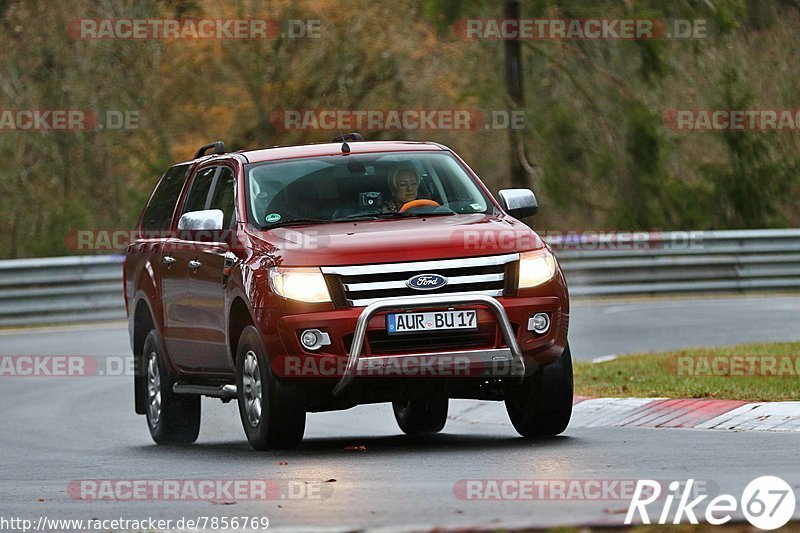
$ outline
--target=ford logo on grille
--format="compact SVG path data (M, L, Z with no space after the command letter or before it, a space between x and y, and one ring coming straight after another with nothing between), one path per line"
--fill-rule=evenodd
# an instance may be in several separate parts
M446 285L448 281L446 277L436 274L418 274L408 279L406 285L410 288L417 290L432 290L440 288Z

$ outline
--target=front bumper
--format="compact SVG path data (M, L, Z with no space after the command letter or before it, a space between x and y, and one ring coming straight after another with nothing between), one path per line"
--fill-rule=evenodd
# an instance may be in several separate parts
M428 308L440 306L473 305L485 305L495 316L507 347L490 350L490 361L511 361L510 376L523 378L525 374L525 364L513 329L503 306L493 297L481 295L458 296L450 295L432 295L420 297L406 297L388 298L371 304L365 307L358 318L344 374L332 390L334 397L342 392L352 381L358 371L367 330L370 319L379 312L394 309L411 309ZM467 357L471 354L482 352L478 350L460 350L430 354L439 357ZM384 356L380 359L414 358L418 359L421 354ZM366 359L367 364L376 364L380 362L374 356Z
M305 381L323 381L339 395L359 377L498 377L518 379L534 372L539 365L546 364L558 358L566 345L569 316L567 300L555 295L539 295L496 298L478 294L462 295L442 295L386 298L362 308L353 307L303 312L303 308L295 308L272 323L267 315L260 321L275 374L282 378ZM413 334L379 346L379 339L386 341L386 313L392 311L423 310L476 309L482 343L465 342L470 334L458 333L433 346L417 341L424 340L427 334ZM310 327L329 333L332 344L313 351L304 348L299 340L299 332ZM527 330L528 319L537 312L547 312L552 319L549 331L541 335ZM458 364L469 363L470 372L465 374ZM313 369L307 373L297 369Z

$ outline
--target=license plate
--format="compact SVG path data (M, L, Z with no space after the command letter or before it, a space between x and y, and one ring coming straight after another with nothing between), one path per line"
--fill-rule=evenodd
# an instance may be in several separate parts
M477 314L475 310L462 310L458 311L443 311L387 314L387 330L389 334L411 333L444 330L472 330L477 329Z

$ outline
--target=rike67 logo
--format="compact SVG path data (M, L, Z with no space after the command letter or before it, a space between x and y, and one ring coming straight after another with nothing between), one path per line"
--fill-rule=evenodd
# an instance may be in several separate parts
M691 500L694 480L690 479L683 485L676 480L669 484L669 492L663 500L664 504L657 521L658 524L668 524L672 515L671 523L680 524L685 520L692 524L698 524L699 507L705 503L704 519L707 523L713 525L721 525L729 522L738 508L752 526L765 530L772 530L782 527L794 516L796 500L792 487L783 479L773 476L762 476L751 481L745 488L739 501L731 494L720 494L706 503L707 494L702 494ZM629 526L637 514L643 524L650 524L651 520L647 506L660 500L662 490L659 482L652 480L638 480L624 523ZM673 515L673 503L675 508Z

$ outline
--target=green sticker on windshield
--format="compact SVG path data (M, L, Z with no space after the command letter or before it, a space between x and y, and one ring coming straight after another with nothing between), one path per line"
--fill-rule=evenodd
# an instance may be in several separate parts
M476 203L471 203L470 206L476 211L484 209L482 208L484 207L480 204Z
M280 220L281 219L281 215L277 213L272 213L268 215L267 215L265 221L271 223L276 222Z

